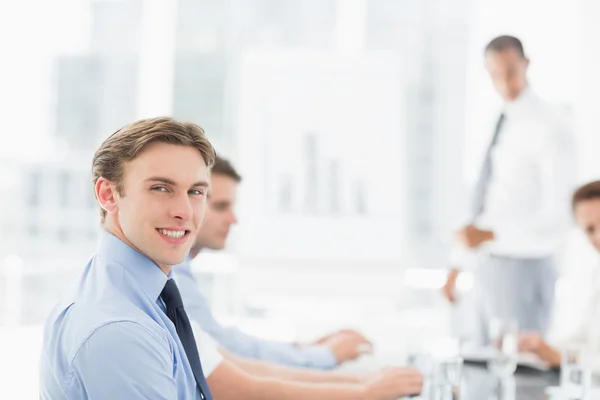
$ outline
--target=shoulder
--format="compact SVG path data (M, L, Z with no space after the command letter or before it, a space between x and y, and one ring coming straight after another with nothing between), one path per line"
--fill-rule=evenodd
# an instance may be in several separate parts
M114 303L101 303L91 304L87 301L77 299L69 304L63 304L56 308L46 324L44 346L46 354L53 359L60 360L67 365L72 364L77 357L82 348L87 348L89 352L99 349L98 356L102 355L102 345L106 345L105 352L111 352L115 349L119 349L126 343L135 343L138 348L142 346L163 347L168 351L172 345L169 340L167 331L143 311L132 306L126 302Z
M177 397L177 383L176 379L177 363L174 349L159 336L142 324L135 321L116 321L100 326L85 340L76 353L63 386L66 392L72 394L72 398L80 398L84 393L88 398L117 399L132 398L172 399Z
M530 133L537 138L536 142L540 149L551 148L559 148L565 150L571 148L573 144L573 125L572 114L568 107L558 104L551 103L535 95L532 100L531 104Z
M572 114L570 109L565 105L551 103L535 94L532 95L531 103L532 115L538 122L540 124L553 127L552 131L557 131L557 128L565 128L572 124Z
M168 339L154 330L149 328L146 324L131 320L121 320L108 322L96 327L74 352L73 359L74 366L96 368L105 364L109 365L134 360L143 369L143 363L152 362L168 365L173 363L173 349Z

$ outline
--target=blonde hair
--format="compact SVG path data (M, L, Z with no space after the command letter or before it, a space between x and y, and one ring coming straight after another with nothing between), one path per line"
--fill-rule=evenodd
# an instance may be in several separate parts
M100 146L93 157L92 170L93 183L94 187L101 176L115 184L118 194L123 196L123 176L124 164L138 157L147 145L157 142L192 147L198 150L209 168L215 163L216 154L214 148L207 138L202 128L194 123L177 121L169 117L158 117L156 118L139 120L123 127L107 138ZM106 216L106 211L101 208L100 212L103 222Z

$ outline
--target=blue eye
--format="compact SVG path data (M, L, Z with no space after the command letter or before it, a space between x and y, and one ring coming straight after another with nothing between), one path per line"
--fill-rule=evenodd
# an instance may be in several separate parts
M189 193L195 195L204 195L204 191L202 190L193 189L188 192Z
M166 187L162 186L158 186L154 187L150 190L161 192L166 192L168 191Z

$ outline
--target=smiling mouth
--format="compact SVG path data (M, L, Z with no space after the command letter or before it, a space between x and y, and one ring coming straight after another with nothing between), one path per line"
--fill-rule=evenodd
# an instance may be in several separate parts
M180 239L189 234L191 232L188 230L175 230L161 229L157 229L158 232L162 235L172 239Z

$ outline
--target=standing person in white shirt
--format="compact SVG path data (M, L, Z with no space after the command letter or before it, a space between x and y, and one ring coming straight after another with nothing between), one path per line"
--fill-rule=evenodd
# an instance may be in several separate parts
M487 145L478 179L475 185L470 218L465 226L457 232L456 237L459 246L453 254L450 271L442 292L451 303L456 301L456 281L465 263L466 254L475 254L476 264L474 268L477 328L477 343L486 344L489 319L493 317L517 319L521 329L545 333L548 329L554 295L555 277L554 259L568 225L568 200L570 195L574 160L571 154L572 145L566 125L561 119L557 110L541 99L528 84L527 73L529 63L520 40L511 36L501 36L492 40L485 48L485 65L494 87L503 100L504 105Z
M591 296L582 320L574 334L564 342L583 345L586 349L586 360L595 373L600 373L600 267L596 267L591 280ZM600 253L600 181L594 181L579 188L573 195L572 206L575 219L578 225L584 232L589 241L596 250ZM550 365L556 367L560 365L561 359L560 346L554 346L547 343L540 332L525 332L520 335L519 342L520 351L533 352Z

